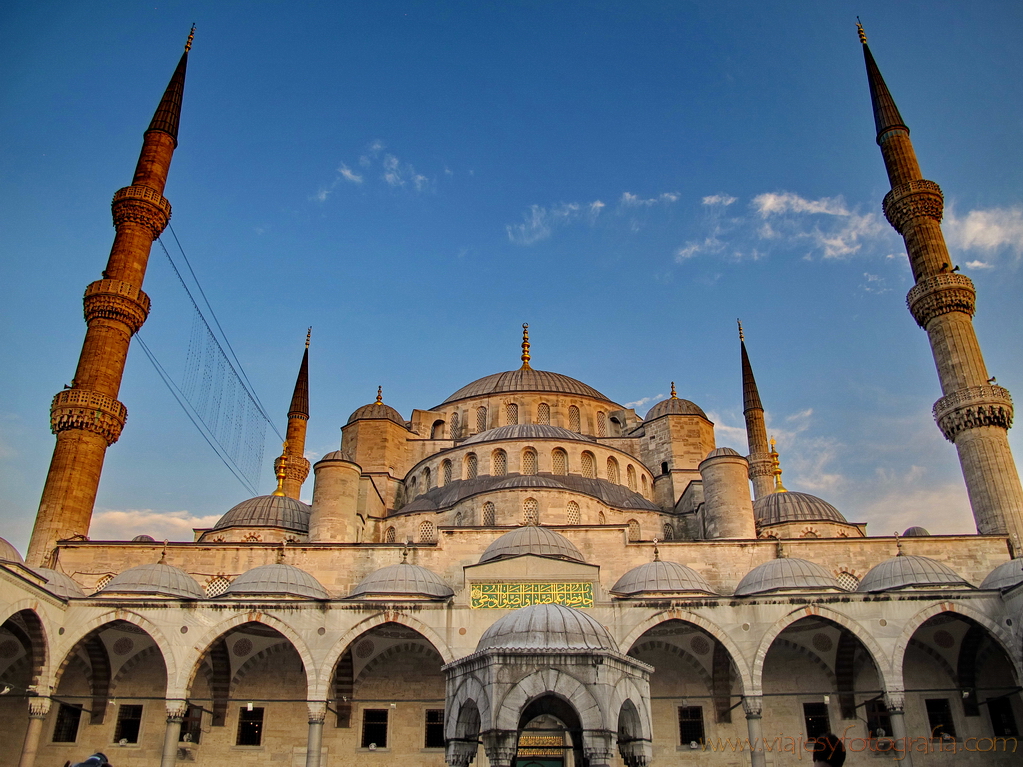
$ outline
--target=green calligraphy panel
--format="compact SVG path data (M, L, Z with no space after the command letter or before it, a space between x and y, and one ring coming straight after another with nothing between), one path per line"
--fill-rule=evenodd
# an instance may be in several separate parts
M593 584L589 582L579 583L517 583L493 582L491 583L474 583L471 587L470 607L474 609L513 609L538 604L558 604L575 608L593 607Z

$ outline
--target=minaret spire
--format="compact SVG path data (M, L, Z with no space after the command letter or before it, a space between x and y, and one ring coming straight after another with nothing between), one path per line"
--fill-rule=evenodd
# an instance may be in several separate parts
M528 323L523 323L522 327L523 329L522 352L521 356L522 364L520 369L530 369L530 347L528 327L529 327Z
M737 319L740 343L744 414L749 452L749 475L753 484L754 500L776 492L772 479L773 470L767 436L763 405L760 398L745 344L742 323Z
M940 225L943 213L943 196L939 185L923 178L907 128L870 52L862 26L857 25L864 56L879 145L892 188L883 201L884 216L904 240L915 282L906 298L909 310L920 327L927 331L943 395L934 405L933 413L941 432L957 449L978 530L981 534L1008 536L1016 556L1023 554L1023 491L1007 439L1007 430L1012 424L1013 408L1010 393L990 380L972 323L975 306L975 289L971 279L954 271Z
M106 450L119 438L127 417L127 409L117 399L131 338L146 320L151 302L142 287L152 243L168 224L172 210L163 193L177 139L188 54L192 36L190 32L189 41L146 133L131 186L116 191L111 205L116 234L102 278L87 286L83 303L87 328L78 365L70 387L58 393L52 401L50 422L57 441L44 487L26 561L37 566L49 559L57 541L88 533Z
M285 453L277 461L284 461L286 467L283 494L291 498L300 499L301 488L310 471L310 462L304 457L304 451L309 410L308 364L311 327L307 332L306 343L289 410Z

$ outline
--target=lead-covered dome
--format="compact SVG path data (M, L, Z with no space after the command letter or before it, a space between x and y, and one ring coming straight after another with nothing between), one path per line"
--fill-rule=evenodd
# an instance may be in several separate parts
M617 644L606 629L593 618L578 610L557 604L543 604L520 608L500 619L484 632L477 646L477 651L492 649L523 650L535 651L542 650L609 651L618 652Z
M981 584L980 588L985 589L1000 590L1015 586L1023 582L1023 558L1016 558L1003 563L992 570L985 578Z
M912 526L904 530L903 537L926 537L931 535L926 528L919 526Z
M813 562L798 558L781 558L766 562L754 568L742 578L735 591L735 596L747 596L777 591L794 590L817 591L824 589L842 590L836 579L822 566Z
M691 568L675 562L657 560L631 569L618 580L611 589L613 593L626 596L645 594L670 594L698 592L698 593L715 594L703 576Z
M398 411L382 402L375 402L363 406L359 408L350 415L347 422L349 424L359 420L389 420L407 429L405 420Z
M289 596L313 599L329 599L329 595L325 588L310 574L295 566L282 563L259 566L247 571L236 578L223 593L223 597L242 596Z
M131 568L113 577L97 594L101 595L118 594L131 594L192 599L202 599L205 595L198 583L190 575L179 568L164 564L147 564Z
M441 406L455 401L501 393L518 392L547 392L581 396L602 400L611 404L615 404L597 390L575 379L561 374L525 367L517 370L498 373L483 377L464 386L445 399Z
M871 592L880 592L915 587L928 587L969 586L969 584L954 571L942 563L926 557L900 554L882 562L869 570L860 582L857 591L866 593Z
M667 415L695 415L707 419L705 412L697 405L690 401L673 396L655 404L647 413L644 420L649 421Z
M228 511L216 524L213 529L218 530L233 527L281 528L303 533L308 533L311 506L286 496L268 495L249 499L238 504Z
M6 540L0 537L0 562L13 562L23 564L24 562L22 557L15 547Z
M788 522L834 522L842 524L849 524L843 515L833 506L822 499L806 493L788 491L772 493L756 500L753 505L755 518L759 525L770 525Z
M507 440L540 440L545 439L567 441L580 441L595 442L593 438L561 427L537 424L517 424L503 426L480 432L464 440L461 444L466 445L477 443Z
M71 598L83 598L85 595L79 584L65 574L49 568L43 568L32 568L35 573L47 581L45 588L52 593L59 597L64 599Z
M585 562L584 558L574 544L562 535L547 528L534 525L527 525L513 530L499 537L488 546L479 560L480 565L487 562L529 554L578 562Z
M421 566L403 562L381 568L364 577L350 595L350 599L361 599L384 598L445 599L453 596L453 590L435 572Z

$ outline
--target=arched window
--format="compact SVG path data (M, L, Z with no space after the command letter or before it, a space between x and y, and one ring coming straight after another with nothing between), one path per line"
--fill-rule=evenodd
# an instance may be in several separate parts
M627 485L630 490L634 492L637 490L637 478L635 469L633 465L629 464L626 471L627 477Z
M628 541L639 541L641 537L641 529L638 521L634 519L630 519L628 522Z
M576 525L580 524L580 509L578 504L574 501L569 501L567 505L567 523L570 525Z
M646 477L644 473L641 477L641 481L642 493L645 497L648 492L648 485Z
M581 456L581 472L583 477L588 478L596 478L595 459L594 455L588 451L584 451Z
M506 405L506 419L508 425L514 425L518 424L518 404L510 403Z
M599 513L598 511L598 524L601 525L605 525L606 523L606 518L604 512L600 511Z
M533 498L527 498L523 503L523 525L539 525L539 509L538 502Z
M422 474L423 478L423 491L427 492L431 489L432 483L432 474L430 468L425 467Z
M493 476L503 476L507 474L507 453L502 449L498 449L493 452L492 457L492 472Z
M458 412L454 412L451 416L450 423L451 421L451 439L459 439L461 436L460 420Z
M618 464L615 458L609 457L607 461L607 480L613 484L619 484L619 469Z
M846 571L842 571L837 576L837 581L842 588L848 591L856 591L860 582L853 574Z
M451 461L446 459L442 464L442 474L444 486L448 484L452 481L452 465Z
M665 523L663 526L663 540L669 541L674 539L674 530L670 523Z
M213 598L221 595L226 591L230 584L230 580L223 576L216 576L209 581L206 586L205 591L207 598Z
M532 448L526 448L522 454L522 466L521 473L524 475L535 475L537 472L537 452Z
M413 499L417 496L418 492L417 491L418 483L416 477L412 477L408 483L408 498Z
M392 526L387 528L384 534L384 543L394 543L396 539L396 529Z
M571 431L577 432L581 432L581 425L580 412L578 406L572 405L569 409L569 427Z
M431 431L431 439L444 439L444 420L436 420L432 426Z
M668 462L662 462L661 465L661 475L665 475L669 473L669 466Z
M607 419L606 414L602 411L597 411L597 437L607 437Z
M95 587L95 591L99 591L105 587L113 579L113 575L108 574L101 577L97 582Z
M476 415L476 432L482 432L487 430L487 409L484 405L477 408Z
M457 527L462 525L462 512L458 511L455 515L454 520L454 525Z
M539 403L537 410L537 418L536 423L540 425L550 425L550 406L546 403Z
M429 521L423 521L419 528L419 543L435 543L435 528L433 523Z
M495 526L496 520L495 507L493 503L488 501L483 504L482 515L482 526Z
M477 455L474 453L469 453L465 458L464 464L465 466L465 479L475 479L478 474L478 464Z
M552 452L552 474L564 476L568 474L568 457L566 451L560 448L555 448Z

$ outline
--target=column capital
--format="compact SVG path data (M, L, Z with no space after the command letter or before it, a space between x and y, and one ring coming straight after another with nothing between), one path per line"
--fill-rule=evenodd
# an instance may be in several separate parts
M760 719L762 715L763 705L763 699L762 695L748 695L743 697L742 702L745 713L747 719Z
M308 715L308 724L322 724L325 720L327 709L327 705L326 701L307 701Z
M165 703L168 722L174 721L181 722L184 718L187 712L188 706L188 701L181 699L167 699Z
M905 707L905 692L901 690L893 690L884 692L884 703L886 708L890 714L903 715Z
M42 719L46 717L50 710L52 703L51 698L41 697L29 698L28 704L29 718Z
M517 751L518 735L516 731L492 730L480 735L491 767L510 767Z

